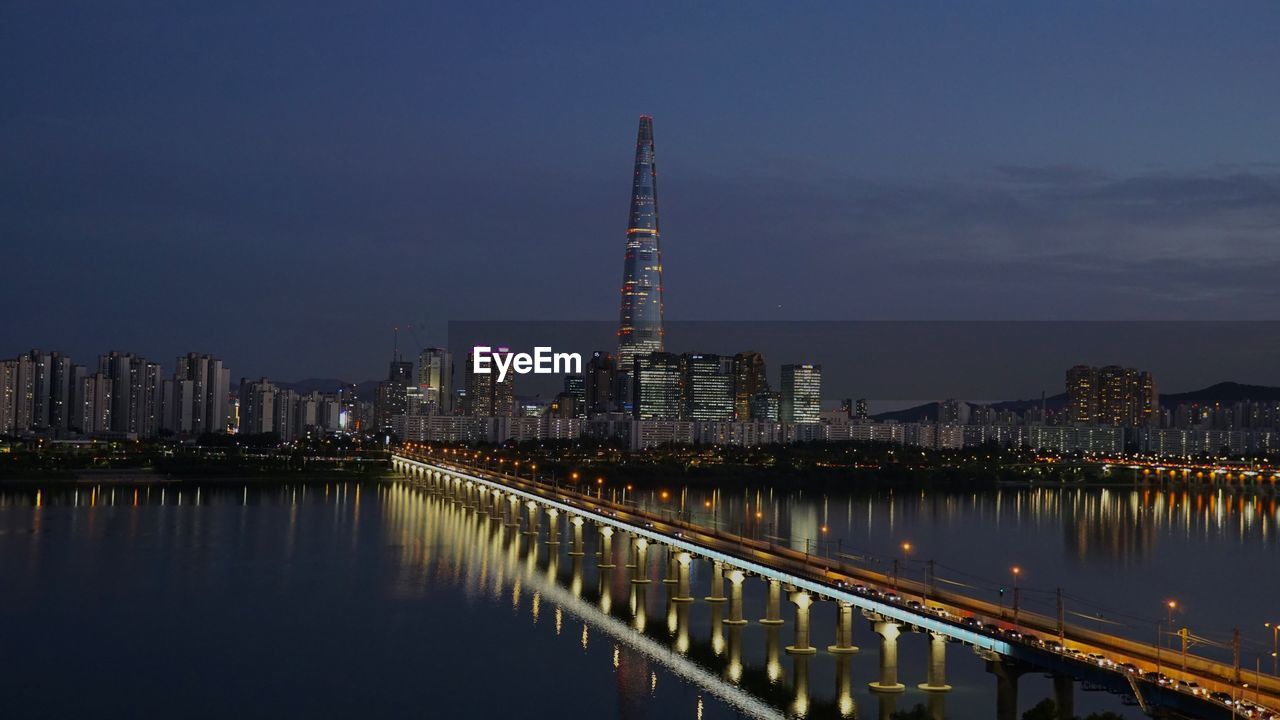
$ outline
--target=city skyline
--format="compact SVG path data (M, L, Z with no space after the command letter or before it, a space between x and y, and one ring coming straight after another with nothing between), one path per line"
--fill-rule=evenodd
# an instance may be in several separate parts
M466 8L426 9L394 3L370 12L357 63L317 54L313 47L350 43L343 13L209 8L199 23L177 13L38 6L6 8L6 27L21 28L0 51L8 67L2 147L9 165L0 224L16 268L58 263L62 294L34 273L18 273L0 288L0 301L21 308L0 339L0 356L45 346L83 357L116 346L154 358L201 347L256 375L379 378L393 327L413 325L417 346L441 345L446 320L472 318L611 319L617 298L617 241L626 198L616 179L634 159L623 138L639 113L653 114L662 124L668 278L667 319L1274 318L1278 197L1270 68L1280 63L1265 30L1277 24L1274 3L1242 3L1230 14L1189 7L1150 13L1099 5L950 8L946 23L924 22L907 8L838 8L801 16L762 7L732 17L711 8L669 9L661 20L635 8L513 10L539 31L535 37ZM285 39L221 32L242 23L298 29ZM459 43L475 43L489 53L457 53ZM629 28L601 38L596 27Z

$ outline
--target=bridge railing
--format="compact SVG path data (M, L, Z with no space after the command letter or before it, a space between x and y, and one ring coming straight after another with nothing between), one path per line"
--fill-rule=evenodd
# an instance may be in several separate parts
M904 597L919 597L927 612L929 602L941 603L970 613L978 618L1012 625L1004 608L999 605L951 592L938 590L918 581L900 578L823 555L799 552L790 546L748 537L692 522L674 511L668 516L635 505L621 503L567 484L547 482L536 477L531 479L483 466L472 465L453 458L443 458L406 452L407 457L491 479L551 500L567 498L612 513L622 512L648 522L660 523L701 538L737 546L743 554L766 553L766 557L754 557L754 561L783 562L777 569L813 582L831 584L855 580L886 588L893 587ZM1184 655L1147 644L1066 623L1060 628L1066 639L1090 648L1121 653L1138 660L1161 665L1162 673L1175 679L1202 680L1211 678L1238 690L1245 676L1238 667L1189 653L1185 657L1186 674L1181 671ZM1057 619L1020 609L1017 626L1057 637L1060 631ZM1280 678L1250 671L1248 689L1258 688L1268 695L1280 695Z

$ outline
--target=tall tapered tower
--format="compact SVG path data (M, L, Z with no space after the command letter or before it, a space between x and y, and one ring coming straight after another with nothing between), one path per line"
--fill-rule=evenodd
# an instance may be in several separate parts
M664 350L663 331L662 270L659 234L656 169L652 117L641 115L636 147L632 194L627 235L618 337L618 371L629 375L633 370L635 356Z

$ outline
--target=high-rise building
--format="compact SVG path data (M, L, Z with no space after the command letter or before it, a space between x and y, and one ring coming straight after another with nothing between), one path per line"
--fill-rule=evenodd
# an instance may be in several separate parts
M750 404L750 417L752 421L778 422L780 418L781 394L777 392L764 391L752 396Z
M734 408L736 420L744 422L753 419L750 415L751 400L759 393L768 391L769 387L763 354L753 351L747 351L736 354L733 359L734 391Z
M616 396L617 370L615 359L610 353L603 351L594 351L587 365L585 379L585 412L590 416L612 412L619 409Z
M496 368L491 367L489 373L474 373L473 351L469 351L464 369L465 405L465 414L477 417L513 416L517 410L515 401L514 380L516 373L510 372L500 381ZM510 348L499 347L494 350L495 354L510 353Z
M189 381L191 385L190 410L186 409L185 403L181 403L173 409L187 416L170 420L171 424L184 429L178 430L178 434L201 435L205 433L225 433L228 427L230 383L230 373L221 360L210 355L192 352L176 359L173 377L175 382Z
M821 365L809 364L789 364L782 366L780 417L783 422L798 423L818 423L820 419L821 379Z
M1160 421L1160 411L1159 398L1155 381L1152 373L1144 371L1139 374L1139 382L1140 400L1139 404L1140 414L1139 421L1141 425L1158 426Z
M428 415L454 415L453 400L454 395L452 354L444 348L424 348L419 355L418 370L418 386L422 390L424 406Z
M276 406L279 389L265 377L252 382L246 378L241 380L239 398L239 432L243 435L253 435L275 432Z
M80 400L78 426L81 432L91 435L106 433L112 431L112 421L113 401L112 394L113 382L106 373L99 372L85 377L81 381L81 391L77 394Z
M397 348L389 365L388 379L377 385L375 399L375 413L378 423L377 431L390 432L393 426L394 418L404 415L408 412L408 388L413 382L412 362L402 360Z
M154 437L159 431L162 399L161 370L159 365L131 353L112 352L99 357L99 372L109 378L112 384L111 393L111 431L141 437Z
M860 398L855 401L853 411L853 419L860 421L864 421L868 419L868 401L864 398Z
M687 354L681 355L682 377L681 383L682 409L681 419L694 420L733 420L735 410L733 361L713 354Z
M624 375L633 371L635 357L664 350L663 327L662 273L653 122L651 116L641 116L637 138L621 297L620 323L618 333L618 364Z
M1066 376L1066 389L1068 398L1067 417L1072 424L1095 424L1132 427L1159 422L1159 400L1153 375L1147 372L1115 365L1098 368L1079 365L1068 369Z
M15 360L0 361L0 435L11 435L16 434L17 368L19 362Z
M1099 414L1098 399L1099 395L1098 382L1098 372L1096 368L1084 365L1078 365L1069 369L1066 374L1067 409L1068 421L1074 424L1093 424L1097 422Z
M678 419L681 415L682 362L679 356L663 352L654 352L636 356L633 362L633 414L638 419Z

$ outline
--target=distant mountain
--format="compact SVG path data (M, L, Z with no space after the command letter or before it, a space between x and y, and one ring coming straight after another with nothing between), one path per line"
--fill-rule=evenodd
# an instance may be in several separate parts
M1231 382L1221 382L1203 389L1189 392L1164 395L1160 397L1161 405L1167 407L1175 407L1180 404L1188 404L1211 405L1216 403L1225 405L1243 401L1268 402L1280 402L1280 387L1253 385Z
M1231 382L1221 382L1202 389L1183 393L1161 394L1160 401L1161 407L1170 408L1185 404L1211 405L1216 404L1228 405L1243 401L1268 402L1280 402L1280 387L1253 385ZM899 422L934 422L937 418L937 403L927 403L909 408L872 415L874 420L895 420ZM1023 412L1040 404L1040 399L1003 401L989 404L993 409ZM1044 398L1046 407L1052 411L1064 408L1067 400L1065 392Z

